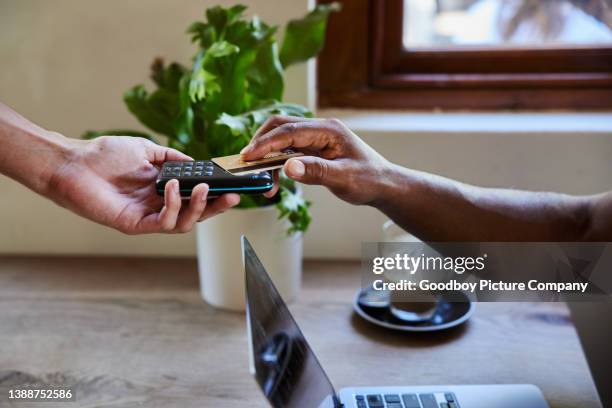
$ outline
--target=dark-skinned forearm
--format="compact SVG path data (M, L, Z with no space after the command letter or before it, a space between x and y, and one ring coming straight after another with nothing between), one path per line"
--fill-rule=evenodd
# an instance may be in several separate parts
M391 165L381 186L380 199L373 204L406 230L426 241L559 241L612 240L610 225L612 200L610 196L576 197L553 193L541 193L476 187L437 176Z

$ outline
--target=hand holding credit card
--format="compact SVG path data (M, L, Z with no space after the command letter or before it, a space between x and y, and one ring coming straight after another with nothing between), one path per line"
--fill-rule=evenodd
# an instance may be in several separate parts
M234 175L244 175L256 173L267 170L272 170L282 168L285 162L291 158L303 156L303 153L297 152L290 149L287 149L280 152L270 152L261 159L250 161L243 161L240 154L222 157L212 158L211 160L220 167Z

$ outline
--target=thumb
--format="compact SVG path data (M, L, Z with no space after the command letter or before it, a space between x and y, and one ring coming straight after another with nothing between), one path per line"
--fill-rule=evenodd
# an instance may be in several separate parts
M334 183L339 174L339 170L334 162L317 157L311 156L307 156L303 157L289 159L283 168L287 176L297 181L307 184L315 184L328 186Z
M148 159L155 165L161 166L165 161L188 161L193 160L191 157L174 149L166 147L160 146L152 142L147 141L147 145Z

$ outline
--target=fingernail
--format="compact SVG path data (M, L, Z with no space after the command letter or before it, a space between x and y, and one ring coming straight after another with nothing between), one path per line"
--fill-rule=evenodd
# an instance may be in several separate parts
M172 189L173 187L173 190L177 193L179 193L179 181L175 179L174 180L173 184L174 182Z
M245 154L249 152L252 148L252 147L250 144L246 146L240 151L240 154Z
M293 159L294 160L289 160L288 164L288 168L287 168L289 176L294 177L301 178L305 173L305 167L303 163L299 160Z

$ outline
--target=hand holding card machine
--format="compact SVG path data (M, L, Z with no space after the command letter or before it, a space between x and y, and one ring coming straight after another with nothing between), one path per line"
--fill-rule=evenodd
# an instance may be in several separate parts
M214 158L210 161L194 161L188 162L172 161L164 163L156 184L158 194L163 195L166 182L176 178L179 182L180 193L183 198L189 198L194 187L202 182L209 185L209 198L213 198L225 193L254 194L260 194L271 190L274 184L272 176L266 170L280 169L289 158L302 157L302 153L287 149L280 152L273 152L269 153L259 160L249 161L243 161L240 155L236 155Z
M194 187L202 183L206 183L209 187L209 198L213 198L227 193L250 194L261 194L271 190L274 184L272 176L266 171L258 173L239 176L231 174L211 161L169 161L164 163L156 181L156 187L158 194L163 196L166 183L173 179L179 180L179 189L181 197L185 198L189 198Z

